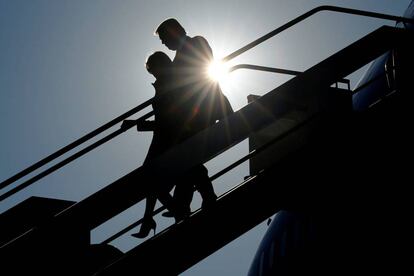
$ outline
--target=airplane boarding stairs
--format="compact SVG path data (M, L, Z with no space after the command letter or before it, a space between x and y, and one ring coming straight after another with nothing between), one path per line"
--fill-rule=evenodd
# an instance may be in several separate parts
M46 223L31 229L2 246L1 250L3 269L9 268L16 272L36 271L45 274L91 275L99 268L98 275L120 275L146 273L166 275L180 273L247 231L282 208L323 208L314 202L325 188L329 191L333 187L312 186L307 179L318 179L315 169L311 164L316 162L315 156L319 155L329 159L335 154L349 155L350 145L345 143L353 140L354 132L363 120L351 111L351 93L330 87L336 82L391 49L407 44L412 32L384 26L335 54L241 109L230 116L175 147L147 166L139 168L85 199L63 210ZM150 190L152 172L163 171L165 175L178 176L196 164L204 163L256 132L261 130L276 122L280 122L281 136L275 143L283 142L290 148L277 161L222 196L212 208L196 212L189 218L167 229L123 255L114 253L114 258L88 268L88 258L93 258L88 242L88 237L91 230L131 206L144 199ZM339 172L333 164L329 164L331 172ZM333 93L345 101L337 100ZM15 265L15 260L19 260L20 265Z

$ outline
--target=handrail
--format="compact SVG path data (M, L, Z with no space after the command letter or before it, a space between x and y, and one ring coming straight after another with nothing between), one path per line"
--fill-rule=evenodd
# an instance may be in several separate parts
M9 197L39 180L57 170L76 159L82 156L101 145L114 138L129 129L136 125L139 121L145 120L150 117L155 113L151 111L136 120L136 123L130 126L119 129L81 150L77 152L42 172L36 175L3 194L0 197L0 202Z
M0 183L0 189L4 188L10 184L23 177L46 164L51 161L59 157L78 146L87 141L118 123L136 113L147 107L151 104L153 99L150 99L128 111L94 130L73 142L67 145L39 161L16 174L11 177Z
M228 71L231 72L241 69L246 69L262 71L277 73L291 75L295 76L303 72L298 71L279 68L268 67L250 64L238 64L231 67L230 67Z
M323 11L330 11L370 17L400 22L407 23L414 23L414 19L391 15L379 13L360 10L340 7L334 6L324 5L315 8L307 12L272 31L241 48L228 55L221 60L224 62L226 62L238 56L256 46L276 35L309 17L318 12Z
M231 72L241 69L245 69L263 71L267 72L284 74L291 75L295 76L304 72L278 68L261 66L257 65L249 64L240 64L230 67L228 71ZM348 88L349 91L350 89L350 80L348 79L343 78L338 81L338 82L346 84Z

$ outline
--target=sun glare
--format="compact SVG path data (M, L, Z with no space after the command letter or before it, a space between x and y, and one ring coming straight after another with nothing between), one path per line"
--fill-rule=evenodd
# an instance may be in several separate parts
M208 67L208 75L212 80L222 82L227 77L229 68L228 67L226 64L218 60L213 60Z

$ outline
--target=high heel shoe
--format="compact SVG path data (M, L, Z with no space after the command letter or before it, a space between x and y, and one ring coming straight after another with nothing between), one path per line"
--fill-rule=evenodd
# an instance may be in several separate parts
M148 236L151 230L153 230L155 236L156 227L156 223L152 218L150 219L144 219L141 226L140 230L138 233L130 234L134 237L142 239Z

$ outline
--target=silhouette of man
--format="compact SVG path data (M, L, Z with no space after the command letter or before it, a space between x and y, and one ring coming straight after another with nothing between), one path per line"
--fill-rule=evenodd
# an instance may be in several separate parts
M155 33L158 35L162 43L171 50L176 51L173 63L174 88L177 92L176 93L175 103L179 112L175 113L181 121L178 141L183 141L203 129L213 124L233 111L230 104L227 99L223 94L218 84L208 79L207 74L207 69L208 65L213 59L213 53L206 39L200 36L193 37L189 37L184 29L176 19L170 18L161 23L157 28ZM203 164L199 164L187 172L183 178L183 182L176 186L174 193L174 199L177 205L182 210L175 216L179 218L187 216L190 212L190 205L193 194L193 186L198 190L203 200L202 207L204 208L214 202L217 197L215 193L206 168Z

